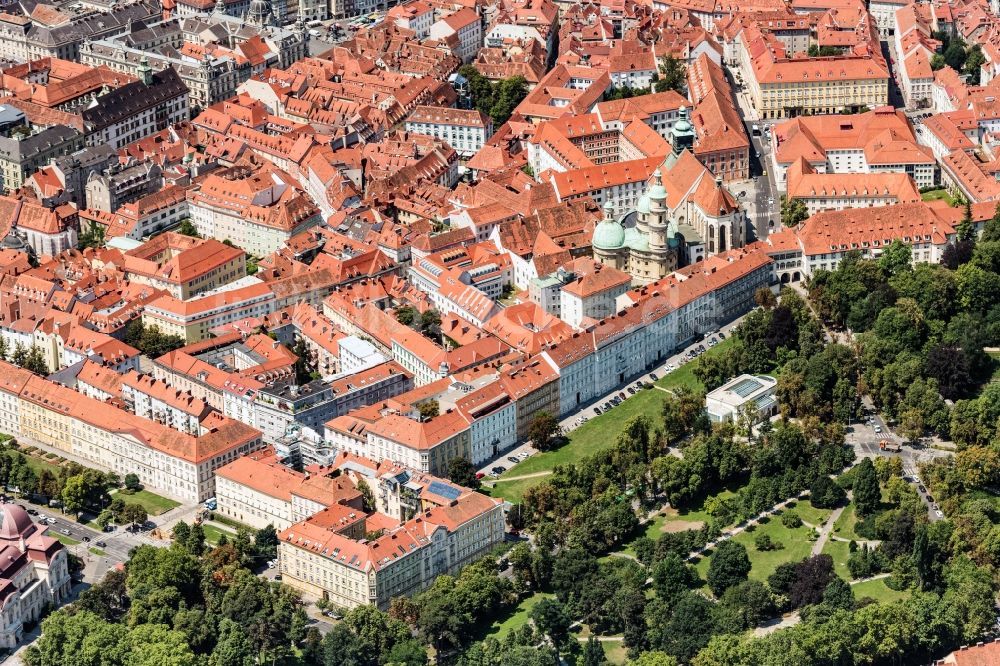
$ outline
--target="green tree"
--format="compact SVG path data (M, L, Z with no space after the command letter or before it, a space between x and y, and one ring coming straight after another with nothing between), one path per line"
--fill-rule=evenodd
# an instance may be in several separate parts
M583 653L580 658L579 662L579 666L607 666L608 663L606 659L604 650L600 642L594 636L590 636L586 643L584 644Z
M276 530L273 524L270 524L258 530L255 535L254 540L254 546L257 553L260 557L267 559L274 559L277 555L277 549L279 541Z
M993 216L985 223L983 231L979 239L982 242L993 242L1000 241L1000 203L998 203L995 209Z
M37 492L50 499L57 499L60 497L62 488L60 482L50 470L46 468L40 471L38 475L37 488Z
M422 420L429 420L439 415L440 411L439 401L435 400L429 400L419 404L418 411Z
M476 489L480 487L480 480L476 477L477 472L475 468L469 460L461 455L452 459L449 463L449 478L452 482L465 487Z
M24 659L27 666L83 666L109 664L123 664L127 653L124 645L128 631L124 626L107 622L91 612L83 611L72 614L61 612L53 614L43 622L41 637L25 652Z
M758 306L762 307L766 309L771 309L777 305L777 298L772 290L767 287L759 287L754 293L754 303Z
M185 218L174 231L180 234L196 238L201 238L195 226L192 222L190 218Z
M429 309L420 314L419 325L419 330L425 336L432 339L438 339L441 334L440 325L441 327L441 314L435 309Z
M827 586L823 593L823 604L833 609L846 610L853 610L855 603L853 591L850 585L840 577L834 577Z
M361 493L362 497L363 507L365 512L370 512L374 511L377 505L376 504L374 494L367 482L363 479L359 479L356 486L357 490Z
M966 263L958 268L957 273L960 303L965 310L973 312L985 312L991 309L994 303L995 294L1000 292L1000 275L983 269L971 263Z
M78 249L83 250L89 248L99 249L104 247L106 243L106 235L107 227L95 221L91 220L87 228L80 233L78 237Z
M63 510L75 515L84 509L89 490L82 475L76 475L67 479L62 490L62 498Z
M18 367L23 367L28 356L28 351L21 342L16 342L14 350L11 358L11 362Z
M955 38L948 44L943 53L945 63L957 72L961 72L964 67L966 59L966 52L964 42L959 38Z
M658 599L647 606L646 619L650 630L648 634L652 649L661 650L683 662L688 663L698 651L707 644L716 630L716 624L713 603L695 592L686 592L671 608Z
M652 569L653 587L659 598L667 602L671 603L700 582L696 571L689 565L685 563L677 553L671 552L655 564Z
M142 525L148 520L148 515L146 509L140 504L126 504L123 516L125 520L133 526ZM195 527L192 527L192 535L195 531Z
M219 638L210 656L209 666L254 666L257 662L254 647L247 635L239 625L231 619L223 618L219 623Z
M561 651L567 644L570 638L569 630L572 620L566 608L560 601L546 598L537 603L531 610L529 616L543 634L549 637L557 651Z
M183 521L178 521L173 527L171 532L174 543L181 545L186 546L191 530L191 526Z
M717 597L721 597L728 588L746 580L751 568L751 564L745 546L733 540L726 540L719 545L712 557L706 579L711 590Z
M199 556L203 554L206 549L204 527L199 523L195 523L189 528L187 536L184 543L186 549L194 555Z
M902 272L910 270L911 266L912 254L910 246L897 238L885 249L878 259L878 265L887 276L894 276Z
M395 316L397 321L405 326L412 326L419 317L419 312L413 306L407 305L403 305L395 309Z
M637 658L628 662L629 666L679 666L678 661L673 657L662 651L656 650L650 651L642 652Z
M846 493L843 488L832 480L826 475L819 475L810 487L810 502L814 507L821 508L832 508L842 503L846 498Z
M143 489L138 476L133 473L125 474L124 481L125 489L131 492L136 492Z
M661 60L659 70L659 78L654 83L654 88L655 92L664 92L672 90L685 95L687 82L686 75L686 67L684 63L676 58L670 53Z
M864 517L872 515L878 510L881 500L881 494L874 466L870 458L864 458L859 464L855 473L853 485L853 499L858 515Z
M969 83L972 85L978 85L980 81L981 69L982 65L985 64L985 56L979 44L974 44L969 50L963 68L964 72L969 75Z
M507 122L514 110L524 99L528 93L527 80L522 76L515 76L510 78L499 81L496 88L495 101L491 108L489 114L493 120L495 127Z
M716 610L720 629L733 633L738 633L746 629L755 627L776 614L777 609L772 592L763 582L751 580L746 580L727 589L720 600Z
M810 216L806 205L801 199L793 198L789 199L782 195L780 207L781 220L783 225L787 227L793 227Z
M553 447L561 430L558 420L553 415L548 412L543 410L536 413L533 418L529 426L527 435L533 446L540 451L548 451Z

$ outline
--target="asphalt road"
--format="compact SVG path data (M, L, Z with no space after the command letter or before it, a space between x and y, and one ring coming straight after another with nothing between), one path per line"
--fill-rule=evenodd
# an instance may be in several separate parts
M112 532L102 532L77 522L56 510L21 499L12 499L8 503L16 503L28 510L33 521L51 537L64 536L81 543L67 546L69 551L82 558L87 566L84 573L84 580L91 582L99 581L107 570L120 563L127 561L129 553L136 546L146 543L156 545L158 542L142 532L134 533L129 531L124 527L118 527ZM91 548L99 549L103 555L91 552ZM158 544L164 546L169 544L165 541ZM96 542L102 542L105 546L98 546Z
M929 520L934 522L944 517L935 507L926 491L920 491L919 463L949 455L948 452L928 447L916 447L904 444L900 452L884 451L879 448L879 441L885 439L895 443L902 443L905 439L892 431L881 416L874 411L870 403L865 406L871 415L869 422L854 422L848 426L847 441L853 446L858 457L901 457L903 465L903 472L909 482L917 486L917 492L927 509ZM880 428L882 432L875 432L876 427Z
M747 134L751 139L752 148L755 152L751 154L751 173L754 179L754 199L748 213L757 239L764 239L773 230L780 228L780 200L774 180L773 169L769 169L771 142L764 133L764 128L770 125L759 121L746 123ZM761 129L761 136L752 136L752 127L756 123Z

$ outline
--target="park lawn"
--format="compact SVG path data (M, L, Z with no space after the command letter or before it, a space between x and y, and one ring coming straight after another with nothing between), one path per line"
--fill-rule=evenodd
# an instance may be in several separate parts
M521 501L525 492L545 479L547 475L542 476L519 479L511 481L498 480L492 487L484 486L483 490L493 497L497 497L502 498L513 503L517 503Z
M670 390L683 386L696 390L704 390L704 385L694 376L693 371L696 362L692 360L682 364L675 370L657 380L656 384L661 387ZM730 336L715 346L707 349L703 356L716 356L727 352L734 342L734 337Z
M832 509L823 509L814 507L809 500L799 500L794 507L789 509L798 514L803 521L819 527L826 523L833 511Z
M627 663L627 657L628 649L624 646L623 639L617 639L612 641L602 641L601 643L604 650L606 659L612 664L616 665L621 665Z
M492 492L493 496L501 496L511 501L518 501L526 489L541 482L545 477L541 476L529 479L527 485L505 486L505 479L552 470L555 466L575 462L600 450L612 447L627 421L634 416L646 415L654 426L659 425L665 394L655 389L641 390L629 397L616 407L600 416L593 416L592 409L585 410L592 418L569 434L568 442L554 451L538 453L511 468L500 477L497 484L504 492Z
M668 520L674 520L678 518L665 515L661 513L657 515L645 525L643 530L638 533L636 538L647 537L654 541L657 540L662 533L663 526ZM634 540L625 546L622 552L635 555L633 548Z
M857 521L857 517L855 513L855 505L852 503L846 507L844 511L835 523L832 534L851 540L861 540L854 530Z
M548 598L554 598L553 594L537 592L522 600L506 619L501 622L495 621L489 628L486 634L487 637L493 637L501 640L513 630L525 624L529 621L529 616L531 609L543 599Z
M180 503L162 496L153 493L147 490L141 490L134 493L119 491L116 496L121 497L127 504L138 504L142 505L150 516L156 516L164 513L180 505Z
M226 536L227 540L232 540L235 535L231 532L219 528L213 525L207 524L202 524L202 527L206 542L213 546L218 544L219 539L222 535Z
M822 553L829 555L833 558L834 568L834 572L839 576L845 580L850 581L852 577L847 565L850 554L848 542L838 541L829 538L827 542L824 546Z
M949 206L956 207L956 201L944 187L937 189L922 193L920 198L924 201L944 200Z
M780 516L770 517L767 523L760 524L752 531L743 531L732 539L745 546L752 566L749 576L754 580L765 581L777 568L780 564L788 562L798 562L810 555L813 543L810 539L813 530L805 525L795 528L788 528L781 523ZM768 534L773 542L783 544L782 550L758 551L754 545L754 540L760 534ZM703 579L707 574L711 559L711 555L701 559L694 565Z
M65 546L72 546L77 545L81 542L68 536L62 534L56 531L51 530L47 530L45 533L46 535L56 539Z
M1000 381L1000 352L987 352L992 362L992 372L990 382L995 382Z
M25 460L28 467L38 475L44 470L50 471L53 475L58 476L60 466L29 454L24 454Z
M851 586L856 600L859 600L864 597L870 597L879 602L889 602L909 598L911 591L899 591L889 588L886 584L886 578L869 580Z

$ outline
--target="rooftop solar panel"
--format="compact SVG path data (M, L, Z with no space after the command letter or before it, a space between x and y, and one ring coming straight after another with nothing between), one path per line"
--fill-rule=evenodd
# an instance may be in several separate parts
M432 481L428 488L428 491L435 494L450 500L455 500L461 495L461 491L457 488L448 485L438 481Z

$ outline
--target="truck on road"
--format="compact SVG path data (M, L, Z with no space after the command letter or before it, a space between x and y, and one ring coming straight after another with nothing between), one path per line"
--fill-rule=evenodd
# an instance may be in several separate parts
M894 443L882 438L879 443L880 450L894 452L901 452L902 448L902 443Z

